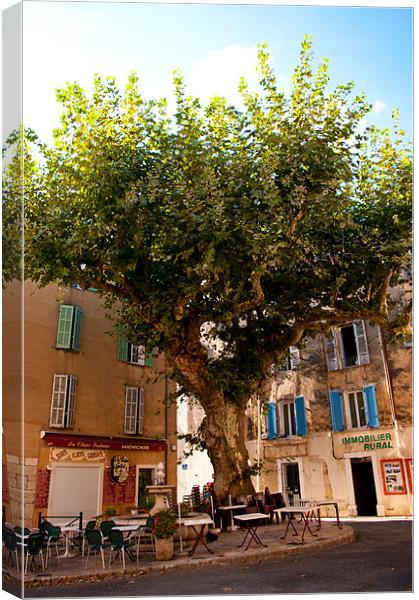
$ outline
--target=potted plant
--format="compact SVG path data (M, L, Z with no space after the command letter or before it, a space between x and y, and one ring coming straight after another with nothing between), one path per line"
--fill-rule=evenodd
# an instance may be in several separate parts
M176 514L169 510L160 510L154 516L154 520L152 530L156 540L155 549L156 547L156 556L157 560L170 560L174 554L174 545L173 538L177 525L177 519Z
M146 494L141 496L140 497L138 503L138 509L140 512L144 512L149 513L152 508L154 507L155 503L156 500L154 495L150 495Z

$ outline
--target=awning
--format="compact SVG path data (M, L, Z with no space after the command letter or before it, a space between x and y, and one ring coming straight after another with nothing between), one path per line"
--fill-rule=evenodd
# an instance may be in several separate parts
M139 438L130 438L106 436L83 435L45 431L41 431L41 438L45 440L47 446L64 447L70 448L106 450L165 451L167 444L167 440L158 440Z

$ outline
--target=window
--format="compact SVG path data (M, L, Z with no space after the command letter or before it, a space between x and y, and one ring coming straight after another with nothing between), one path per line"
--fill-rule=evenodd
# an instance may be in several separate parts
M329 395L331 415L332 430L336 432L346 429L367 427L372 428L379 427L379 422L376 397L375 392L375 386L371 384L363 387L363 389L345 393L346 399L346 404L345 408L346 416L346 428L345 423L343 407L343 395L341 391L336 389L330 391Z
M128 342L128 362L144 366L145 364L145 347L141 345L135 345Z
M153 350L147 351L144 345L135 345L130 342L120 335L118 338L117 354L119 360L130 363L131 364L149 367L153 367Z
M143 434L144 407L144 392L143 388L131 387L127 386L125 389L125 407L124 428L124 432L128 434Z
M367 426L366 412L365 408L364 397L362 390L357 391L348 393L348 399L349 409L350 423L352 428L359 428Z
M287 371L292 370L297 367L300 363L300 357L298 348L294 346L290 346L286 357L281 367L280 371Z
M326 339L326 351L328 367L331 371L369 363L369 355L364 320L357 320L350 324L343 326L339 329L333 328L330 335Z
M72 428L74 423L75 400L77 379L74 375L54 374L52 396L50 419L50 427Z
M291 402L287 402L283 403L283 414L284 436L286 437L295 436L296 434L295 406L293 401Z
M281 402L280 419L280 432L283 437L299 436L303 436L307 435L307 430L306 409L304 396L298 396L291 400L285 400Z
M56 344L56 348L74 350L78 351L80 348L80 339L82 315L81 309L75 306L69 305L61 305L59 314L57 335Z

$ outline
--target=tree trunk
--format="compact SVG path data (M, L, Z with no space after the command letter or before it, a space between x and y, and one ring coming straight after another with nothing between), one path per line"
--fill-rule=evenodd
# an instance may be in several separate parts
M244 426L245 408L248 400L248 396L234 398L234 402L224 396L223 391L213 384L209 384L207 375L208 363L206 352L198 341L191 336L192 340L187 344L173 344L170 348L170 362L178 371L186 383L185 387L190 389L201 405L206 415L201 426L202 433L209 457L214 468L214 491L220 504L227 502L230 494L233 498L240 493L253 494L255 490L251 480L247 449L245 445ZM249 385L249 397L252 392ZM195 327L199 334L199 328Z
M248 494L253 494L255 490L251 480L248 458L248 453L245 445L244 428L244 403L237 404L225 400L221 392L215 392L211 398L206 399L202 402L206 415L203 422L202 431L210 459L214 468L214 491L220 504L228 503L230 494L233 501L235 496L241 493Z

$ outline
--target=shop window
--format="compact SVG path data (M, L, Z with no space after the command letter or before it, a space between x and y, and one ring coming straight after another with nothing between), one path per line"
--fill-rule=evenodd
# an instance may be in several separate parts
M82 312L80 308L72 305L61 305L59 314L57 334L56 344L56 348L73 350L78 351L80 348L80 339L82 316Z
M369 354L364 320L356 320L350 324L337 328L333 328L330 334L325 341L328 367L330 371L357 366L369 363Z
M144 388L131 387L127 386L125 389L125 405L124 428L124 432L127 434L143 434L144 407Z
M76 391L77 379L74 375L54 374L51 405L50 418L50 427L71 428L74 424L74 418Z

